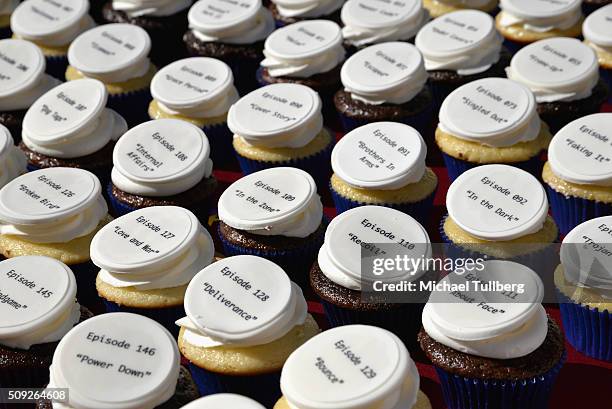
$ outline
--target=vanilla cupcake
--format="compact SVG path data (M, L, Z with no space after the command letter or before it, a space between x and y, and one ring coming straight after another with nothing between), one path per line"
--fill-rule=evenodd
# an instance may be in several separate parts
M87 31L77 37L70 46L68 50L68 57L69 65L65 73L66 80L70 81L85 78L92 78L103 82L108 92L108 106L116 111L126 119L130 127L134 126L149 119L147 115L146 108L151 98L149 86L157 68L149 61L148 55L151 48L151 40L146 31L136 26L128 24L107 24Z
M52 258L39 256L22 256L0 262L0 296L3 301L0 305L0 312L3 318L0 327L0 386L5 387L32 388L47 385L49 378L49 367L58 341L75 325L80 321L90 317L91 313L76 301L77 287L74 275L66 265Z
M59 80L45 73L46 61L39 47L29 41L10 39L0 40L0 54L4 58L0 58L0 70L2 74L0 81L0 124L8 128L17 144L21 140L22 122L28 108L42 95L54 87L60 84Z
M462 86L450 94L442 104L439 115L439 122L436 132L436 142L442 153L451 182L467 170L479 165L496 163L516 166L539 178L542 167L541 153L545 151L552 137L547 125L540 120L534 95L526 86L508 79L496 78L488 78L471 82Z
M146 316L158 322L175 335L179 332L173 322L184 316L183 304L185 291L190 280L203 268L212 262L214 254L214 246L211 236L191 212L183 208L171 206L158 206L139 210L113 220L96 233L91 243L91 257L94 264L101 269L96 280L98 295L103 299L108 312L131 312Z
M189 30L185 33L183 40L190 55L215 58L225 62L232 69L236 85L242 96L258 87L255 77L255 73L263 56L264 41L275 28L273 16L262 4L261 0L247 0L239 2L229 2L221 0L199 0L191 8L189 12Z
M331 171L329 163L331 153L335 140L332 135L323 125L323 116L321 112L321 100L318 94L308 87L297 84L273 84L254 91L243 97L236 103L230 107L227 123L234 135L233 146L243 173L248 174L267 168L291 166L302 169L312 175L320 189L327 185Z
M267 5L273 16L277 27L281 27L301 21L315 19L321 19L330 20L340 24L340 12L345 0L269 0Z
M89 247L94 234L104 225L110 221L107 205L102 195L100 181L91 173L82 169L68 168L50 168L27 173L11 181L0 190L0 254L7 258L29 255L39 255L54 258L67 264L76 275L80 301L88 306L95 298L95 266L90 262Z
M598 57L601 77L607 82L609 90L612 88L612 4L609 4L586 18L582 28L585 43L595 50ZM610 94L608 100L610 102Z
M14 142L8 129L2 125L0 125L0 188L1 188L17 177L27 172L27 159L21 150L14 145Z
M497 11L498 0L423 0L423 5L429 12L433 19L445 14L465 9L472 9L486 12L494 16Z
M306 301L299 287L291 281L281 268L268 260L253 256L238 256L222 259L212 264L198 273L189 284L185 297L185 309L187 316L176 322L181 327L178 342L181 353L189 362L189 368L201 394L206 395L230 391L251 397L268 408L280 397L279 380L281 369L290 354L320 331L314 319L308 314Z
M231 69L226 64L219 60L205 57L193 57L174 62L165 67L156 74L151 83L151 92L153 99L149 105L148 111L150 119L158 119L167 118L178 119L192 123L204 131L211 145L211 157L217 167L221 165L232 165L236 162L232 146L232 134L227 126L227 113L231 105L239 99Z
M225 409L229 408L236 409L265 409L265 407L252 399L240 395L229 393L217 393L217 394L206 396L198 399L182 407L181 409Z
M259 256L270 260L281 266L293 280L303 288L308 288L307 273L323 240L326 223L323 216L323 208L320 197L316 192L316 186L312 177L305 172L295 168L273 168L248 175L236 181L223 192L218 201L219 234L226 256L245 254Z
M506 70L506 74L509 79L522 83L530 88L534 94L538 103L538 112L543 121L549 125L553 134L575 119L594 113L599 112L602 105L608 98L609 91L604 81L599 78L599 65L595 51L577 39L557 37L538 41L523 48L515 54Z
M392 122L377 122L354 129L343 137L336 145L332 153L332 166L334 173L331 178L330 189L335 206L338 213L360 206L369 205L376 205L394 208L412 216L425 226L429 222L438 180L437 176L425 163L427 148L420 134L408 125Z
M19 4L20 0L0 0L0 39L7 38L11 37L10 19L12 13Z
M500 6L501 10L496 17L496 27L506 40L506 46L514 52L526 45L542 39L556 37L572 37L577 38L581 36L581 27L583 19L581 7L581 0L565 0L552 2L544 0L500 0Z
M59 0L55 1L39 0L26 0L19 5L11 15L10 24L14 39L15 38L31 41L40 47L46 59L46 72L56 78L63 80L65 71L68 64L67 54L70 43L81 33L96 25L89 13L89 0Z
M478 79L490 77L505 77L504 68L509 64L510 54L502 47L503 37L496 31L493 18L484 12L476 10L462 10L446 14L433 20L425 25L416 35L415 44L423 56L425 67L429 74L429 84L434 96L435 106L439 107L443 101L453 90L462 85Z
M547 162L544 167L542 175L551 205L552 215L560 228L561 234L566 234L576 226L590 219L612 214L612 149L610 142L612 135L612 113L602 113L587 116L576 120L567 125L556 134L550 143Z
M336 409L381 408L422 409L433 408L426 395L420 389L420 379L417 367L401 340L386 330L372 326L358 325L351 325L325 331L304 344L291 355L283 368L280 382L283 396L275 405L273 409L310 409L328 407Z
M359 126L374 122L386 121L401 122L412 126L428 138L432 134L433 100L431 94L426 85L428 74L424 66L422 55L412 44L399 42L387 42L367 47L350 57L342 66L341 73L342 89L336 92L333 100L345 132L348 132Z
M370 45L393 41L413 41L416 34L429 19L429 12L423 8L422 0L412 0L400 2L388 2L376 0L350 0L343 4L341 12L341 18L343 26L342 31L345 46L351 53Z
M107 184L112 166L112 153L115 143L123 133L127 132L127 125L124 119L114 110L106 108L107 94L105 87L99 80L83 79L62 84L50 90L33 103L25 115L23 120L22 141L19 146L28 159L28 169L33 170L56 167L72 167L88 170L96 175L103 184Z
M210 209L214 207L213 199L218 182L212 174L213 163L209 157L210 149L207 137L201 129L190 123L176 119L160 119L146 122L132 129L123 135L114 147L111 180L106 190L115 215L123 215L135 210L153 206L177 206L190 209L206 226Z

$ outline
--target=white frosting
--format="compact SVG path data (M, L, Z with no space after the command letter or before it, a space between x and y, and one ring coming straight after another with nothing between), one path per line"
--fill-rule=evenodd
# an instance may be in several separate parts
M506 27L518 24L528 30L543 33L554 30L563 30L568 29L576 25L582 19L581 0L500 0L500 11L499 26Z
M412 39L423 25L429 20L429 12L423 8L421 0L410 0L398 2L393 2L385 0L348 0L342 8L341 18L344 25L342 32L345 42L358 47L387 41L406 40Z
M376 122L359 127L345 135L335 146L332 152L331 161L333 171L338 177L351 186L358 188L377 190L395 190L420 181L425 173L426 169L425 159L427 152L427 147L421 135L413 128L404 124L393 122Z
M415 364L401 340L389 331L377 327L361 325L347 325L328 330L312 338L301 346L289 356L282 370L281 377L281 389L290 409L354 409L369 408L392 409L409 409L415 406L420 385L420 378Z
M344 0L271 0L275 5L280 15L284 17L295 18L317 18L331 15L332 13L341 8L344 3Z
M261 404L247 397L235 394L227 393L218 393L197 399L181 407L181 409L225 409L229 408L234 409L266 409Z
M47 168L27 173L11 181L0 190L0 234L19 236L26 241L37 243L64 243L91 233L107 214L108 207L101 193L100 183L96 176L85 170L74 168Z
M107 100L107 92L104 84L97 80L89 79L82 79L64 83L52 89L38 99L30 108L24 117L22 134L23 142L29 149L49 156L61 158L71 158L82 157L98 151L111 142L116 140L127 131L127 123L121 116L111 109L104 108Z
M323 207L313 178L307 173L297 168L277 167L256 172L241 178L228 187L221 195L218 204L218 215L220 220L235 229L244 230L256 235L277 235L291 237L307 237L318 229L321 224L323 215Z
M378 206L361 206L344 212L333 219L327 228L324 243L318 254L318 265L325 276L338 285L354 290L361 290L368 281L374 279L373 273L361 271L363 257L373 258L378 255L376 246L369 246L370 243L397 244L397 253L404 253L409 257L417 259L431 255L430 240L425 228L412 217L395 209ZM386 282L409 281L414 281L426 272L422 269L416 270L408 268L402 271L389 272L382 276L377 276L375 280L381 280ZM402 244L414 244L413 248L408 248Z
M343 46L341 29L335 22L327 20L309 20L299 22L277 29L265 41L263 53L266 58L260 63L262 67L267 68L269 75L276 77L284 77L307 78L317 74L328 72L344 61L346 52Z
M345 91L350 93L352 98L371 105L378 105L386 103L402 104L411 100L422 91L425 86L428 76L423 63L422 55L412 44L400 42L389 42L370 46L358 52L349 58L343 65L341 69L341 78Z
M217 42L231 44L252 44L264 40L275 28L274 18L268 9L262 6L261 0L246 0L238 2L223 0L200 0L192 6L188 13L189 26L196 38L204 42Z
M457 88L444 101L440 110L438 127L443 131L459 138L494 147L505 147L537 139L541 129L541 121L537 111L537 105L533 93L524 85L507 79L499 78L487 78L474 81Z
M524 47L515 54L509 67L506 67L506 73L508 78L527 85L532 91L536 97L537 102L573 101L587 98L592 94L592 90L599 80L599 67L596 53L588 46L576 39L563 37L557 37L541 40Z
M146 317L130 313L107 313L86 320L72 329L60 342L54 354L50 372L49 388L66 388L70 390L67 403L53 402L53 409L61 409L75 408L82 409L154 409L171 398L175 393L180 367L180 355L176 342L171 334L158 323Z
M281 338L296 326L304 324L307 314L307 304L300 288L290 280L282 268L270 261L259 257L244 255L222 259L201 270L189 284L186 292L184 305L187 316L177 321L177 325L184 328L183 338L187 343L204 348L216 347L223 345L251 346L267 344Z
M190 123L175 119L160 119L143 123L129 130L116 144L113 153L113 168L111 174L112 183L121 190L132 194L157 197L170 196L187 191L212 174L213 163L209 157L210 149L207 137L201 129Z
M0 189L9 182L27 171L27 160L23 151L14 145L14 141L8 129L0 124Z
M79 34L95 25L94 21L88 13L89 9L89 0L26 0L15 9L11 16L11 29L16 37L48 46L65 46L71 43Z
M323 118L321 110L322 103L318 94L310 88L299 84L281 83L266 86L255 90L243 97L236 103L230 107L227 120L228 127L237 137L252 145L272 148L281 147L300 148L312 141L323 129Z
M0 15L10 15L20 2L19 0L0 0Z
M43 94L60 83L60 81L44 73L46 64L44 55L38 46L28 41L15 39L5 39L0 41L0 111L8 111L19 110L28 108Z
M176 115L181 115L194 118L211 118L225 115L229 109L239 98L238 92L234 86L232 72L229 66L220 60L204 57L193 57L173 62L166 66L153 77L151 84L151 94L157 102L160 109L169 114Z
M191 6L193 0L112 0L112 9L125 12L130 17L139 17L143 16L148 17L162 17L174 15Z
M464 172L452 183L447 192L446 203L449 216L460 228L474 236L483 240L494 241L503 241L510 240L540 231L546 219L548 210L548 203L544 189L538 180L530 174L516 167L505 165L482 165Z
M612 148L610 144L612 139L612 113L600 113L586 116L573 121L561 129L553 138L549 146L548 155L548 161L554 174L569 182L586 185L612 186Z
M612 53L612 4L603 7L590 14L585 20L582 27L583 36L587 40L588 44L597 49L598 48L607 53Z
M33 345L55 342L62 338L80 319L80 307L76 300L76 281L74 275L68 266L52 258L39 256L23 256L8 259L0 262L0 297L3 301L0 305L0 312L3 318L0 327L0 344L11 348L28 349Z
M418 33L415 39L415 44L423 55L427 71L440 70L448 70L455 71L461 75L470 75L483 72L499 61L503 38L496 30L492 17L486 13L476 10L460 10L443 15L426 24Z
M98 79L106 83L117 83L144 76L150 69L150 61L147 56L151 47L151 39L145 30L132 24L106 24L87 31L76 38L71 44L68 51L68 60L71 66L87 77Z
M428 335L438 342L451 348L467 354L497 359L510 359L525 356L537 349L546 340L548 317L541 303L544 291L543 284L539 276L532 270L521 264L509 261L491 260L483 262L484 267L482 271L473 271L468 274L451 273L440 281L439 286L445 284L469 287L458 290L439 290L432 293L422 315L423 326ZM475 282L496 282L502 285L523 285L523 291L486 291L475 288Z

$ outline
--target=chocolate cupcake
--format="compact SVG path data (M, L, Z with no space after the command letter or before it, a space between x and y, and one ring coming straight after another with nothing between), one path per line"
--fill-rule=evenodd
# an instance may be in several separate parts
M607 83L609 91L612 89L612 23L612 3L602 8L585 19L582 29L585 43L595 50L599 61L601 78ZM612 92L608 95L608 102L612 100L611 96Z
M213 164L209 157L210 148L207 137L201 129L190 123L176 119L160 119L147 122L129 130L116 144L113 153L113 167L108 192L110 203L116 215L123 215L135 210L153 206L177 206L189 209L198 217L202 224L206 225L217 185L217 181L212 174Z
M312 1L304 0L269 0L267 7L271 12L273 16L277 27L281 27L298 22L313 19L321 19L330 20L340 24L340 12L345 0L316 0Z
M28 170L34 170L55 167L72 167L88 170L96 175L103 184L108 180L112 166L112 151L116 140L127 131L127 125L124 119L114 111L105 107L107 100L107 93L103 84L99 81L91 79L83 79L62 84L49 91L38 99L28 110L23 121L23 139L19 146L28 159Z
M18 0L4 0L0 5L0 39L9 38L11 37L10 19L12 13L18 5L20 1Z
M433 19L446 14L465 9L473 9L482 11L493 15L497 12L498 0L423 0L423 5L429 12Z
M8 129L2 125L0 125L0 189L12 180L21 175L27 172L27 159L21 150L13 144L14 142Z
M89 14L89 0L64 0L58 1L36 0L26 0L17 7L11 16L11 27L14 38L31 41L40 47L46 59L46 72L56 78L63 80L65 71L68 64L67 54L70 43L81 33L93 27L95 23Z
M342 45L342 36L340 28L336 23L326 20L308 20L277 29L266 39L263 53L265 57L261 63L256 75L261 86L280 83L289 83L305 85L316 91L320 96L323 103L323 114L327 124L333 123L336 115L332 100L337 90L341 88L340 71L346 53Z
M505 69L508 78L526 85L532 90L538 103L538 112L543 121L548 124L553 134L570 122L580 117L599 112L602 105L608 98L609 92L607 85L599 76L599 66L596 53L588 46L576 39L559 37L538 41L523 48L512 57L511 64Z
M435 106L439 107L443 101L453 90L462 85L478 79L490 77L505 77L504 68L509 64L510 55L502 46L503 38L496 30L492 17L482 11L472 10L463 10L449 13L435 19L427 24L420 30L415 39L416 46L423 55L425 67L429 73L429 84L434 96Z
M189 54L193 56L210 57L218 59L229 65L233 72L237 88L241 95L245 95L258 87L255 74L263 57L262 53L264 40L274 29L274 21L270 12L261 4L261 0L249 0L240 3L228 2L220 0L200 0L189 10L189 31L185 34L183 39Z
M430 93L426 86L428 75L423 64L423 59L419 51L411 44L399 42L390 42L370 46L351 56L343 65L341 71L341 79L344 89L337 91L334 97L335 108L339 115L345 132L369 123L387 121L401 122L417 129L427 139L431 139L431 124L433 116L433 101Z
M68 266L52 258L39 256L22 256L0 262L0 277L2 304L1 310L3 319L0 325L0 384L4 388L8 387L29 388L41 387L47 384L49 379L49 369L54 351L60 339L77 323L91 317L91 312L77 302L77 288L74 275Z
M557 324L547 314L541 303L544 291L542 282L532 270L520 264L507 261L492 260L483 262L483 269L466 275L453 272L440 281L437 286L447 285L448 290L434 291L423 311L423 327L418 337L421 348L434 365L440 382L447 407L453 409L509 408L516 409L538 409L547 407L552 388L566 357L563 336ZM487 283L494 282L505 287L524 288L519 293L476 287L471 280Z
M125 23L141 27L148 33L152 41L151 58L156 65L161 67L172 61L184 57L181 37L187 28L187 16L188 10L193 0L108 0L102 10L102 19L107 23Z
M220 409L224 408L241 409L264 409L266 408L256 401L247 397L241 395L230 393L218 393L213 395L209 395L198 399L181 408L182 409Z
M59 80L45 73L46 62L44 56L38 47L29 41L10 39L0 40L0 53L3 57L0 61L0 70L3 74L3 79L0 83L0 124L9 129L16 143L21 142L22 122L28 108L42 95L54 87L60 84Z

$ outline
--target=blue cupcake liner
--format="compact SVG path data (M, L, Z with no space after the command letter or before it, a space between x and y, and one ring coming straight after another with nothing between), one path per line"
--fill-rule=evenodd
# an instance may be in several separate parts
M65 75L68 65L68 60L67 55L62 55L60 56L45 56L46 62L46 73L58 79L63 82L66 81Z
M486 164L479 164L455 158L442 152L441 152L445 165L447 169L450 182L452 182L463 173L475 167ZM539 154L528 160L511 163L505 163L505 164L519 168L531 174L536 178L541 179L541 175L543 164Z
M501 380L469 378L447 372L438 367L434 367L440 381L444 399L448 409L540 409L547 408L553 386L558 374L566 359L565 353L556 365L543 374L523 380Z
M576 303L557 289L557 294L565 336L568 342L578 351L590 357L604 361L612 362L612 316L608 310L601 311L596 308L592 308L587 305Z
M571 196L566 196L558 192L545 183L544 185L547 192L552 215L559 228L561 234L565 235L575 227L580 224L591 219L603 216L612 215L612 204Z
M233 141L233 134L229 129L226 122L204 126L202 129L205 133L210 144L211 151L210 156L213 162L215 169L224 168L222 169L232 168L236 168L238 164L232 143Z
M114 302L103 299L104 305L107 312L127 312L145 316L159 323L163 326L176 338L178 337L180 328L174 323L179 319L185 317L186 313L185 313L183 305L164 308L140 308L123 306Z
M148 113L148 107L152 98L148 87L139 90L118 94L108 94L107 107L113 109L125 119L129 128L150 120Z
M189 370L201 396L206 396L218 393L235 393L249 397L259 402L267 408L272 408L277 400L281 397L280 384L280 370L272 373L258 375L238 376L225 375L205 370L190 362L188 365Z

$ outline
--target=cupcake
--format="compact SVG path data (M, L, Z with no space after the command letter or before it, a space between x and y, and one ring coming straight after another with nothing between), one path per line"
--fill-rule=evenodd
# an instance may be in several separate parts
M272 84L285 83L300 84L310 87L319 94L323 102L323 111L326 122L331 124L336 117L332 99L337 90L341 88L340 71L346 53L342 44L342 33L338 24L328 20L308 20L277 29L266 39L263 52L265 57L261 62L256 74L257 80L261 86Z
M3 0L0 4L0 39L7 38L11 37L10 19L12 13L19 4L19 0Z
M496 163L516 166L539 178L542 167L541 155L547 148L552 136L546 124L540 120L534 95L526 86L508 79L496 78L485 78L464 85L451 93L442 104L439 114L439 122L436 132L436 143L441 151L451 182L467 170L479 165Z
M473 9L482 11L494 15L497 11L498 0L423 0L423 5L429 12L433 19L449 13L465 9Z
M59 80L45 73L45 57L37 46L28 41L11 39L0 40L0 55L4 56L0 60L0 70L2 74L0 82L0 124L9 129L16 143L21 142L22 122L28 108L42 95L54 87L60 84Z
M268 259L281 266L289 275L291 279L303 288L308 288L307 273L323 240L326 223L323 217L323 207L312 176L296 168L275 168L262 171L243 177L228 187L221 195L218 203L219 233L225 256L245 254L258 256Z
M594 49L598 57L601 77L607 82L609 91L612 87L612 23L612 3L602 8L585 19L582 29L585 40L583 41L589 46ZM610 93L607 100L610 102Z
M112 165L112 153L115 143L120 136L127 131L127 125L124 119L112 109L105 108L107 100L107 91L100 81L89 79L83 79L62 84L52 89L42 96L28 109L23 121L22 141L19 146L27 157L29 170L33 170L56 167L70 167L88 170L96 175L102 183L107 183Z
M426 395L420 389L420 377L416 366L404 344L395 335L381 328L362 325L351 325L329 330L313 338L295 351L289 358L283 368L280 382L283 396L275 405L273 409L304 409L330 407L336 409L378 408L431 409L432 407Z
M96 233L91 243L91 254L92 262L101 269L96 280L97 294L103 299L108 312L122 311L135 313L146 316L160 323L174 335L178 335L178 329L173 323L184 315L183 304L185 291L190 280L203 268L212 262L214 254L214 246L211 236L192 213L184 208L169 206L158 206L139 210L113 220Z
M254 91L243 97L229 109L227 124L234 135L233 146L243 173L248 174L267 168L290 166L302 169L312 175L321 190L326 186L331 172L330 165L330 157L334 143L334 139L329 131L323 127L323 117L321 111L321 100L315 91L305 86L297 84L273 84Z
M310 283L314 292L321 300L328 321L331 327L353 324L363 324L379 326L396 334L409 348L413 347L416 334L421 326L420 317L423 305L415 298L399 300L386 293L375 293L374 279L384 282L417 281L427 272L422 268L408 271L396 271L381 275L377 275L371 271L363 271L367 259L374 257L382 257L386 254L399 257L403 255L412 259L426 258L431 256L430 240L425 228L410 216L397 210L378 206L362 206L342 213L331 221L325 233L325 241L310 272Z
M612 135L612 113L590 115L573 121L556 134L549 147L548 160L544 167L542 175L551 205L552 214L560 229L561 234L565 235L576 226L590 219L612 214L612 149L610 145L610 135Z
M211 395L200 398L182 407L181 409L225 409L229 408L236 409L265 409L264 406L253 400L244 396L230 393L219 393L217 394Z
M413 0L402 2L382 2L375 0L349 0L342 6L341 17L343 26L342 31L345 46L351 53L370 45L393 41L413 41L416 34L419 30L429 19L429 12L423 8L421 0Z
M376 205L394 208L412 216L425 226L429 222L438 180L436 175L425 163L427 148L420 134L408 125L392 122L377 122L357 128L346 135L337 143L332 153L332 167L334 172L330 182L330 189L337 212L341 213L353 208L366 205Z
M199 0L189 10L189 29L183 37L188 53L193 56L210 57L222 60L231 67L238 91L244 95L258 87L255 77L255 73L263 56L262 52L265 38L274 30L274 20L270 12L262 5L261 0L248 0L240 2L229 2L221 0Z
M211 146L211 158L217 167L221 165L229 166L235 164L235 156L232 146L233 135L227 126L227 113L230 106L238 100L238 92L234 86L232 72L228 66L220 60L204 57L195 57L177 61L165 67L156 74L151 83L151 92L153 99L149 105L148 111L150 119L160 119L164 118L179 119L193 124L202 129L208 138Z
M228 391L241 394L256 400L269 409L280 396L279 377L284 363L292 352L320 331L313 317L308 314L306 301L299 287L293 283L280 267L269 261L258 257L245 255L222 259L205 268L196 275L190 283L185 294L185 310L187 316L177 321L177 325L181 327L178 342L181 353L189 362L189 368L201 394L205 396Z
M431 125L433 114L433 102L431 94L426 85L428 77L420 52L411 44L399 42L387 42L367 47L350 57L341 68L342 89L336 92L333 102L346 133L359 126L374 122L387 121L401 122L412 126L428 137L431 133Z
M576 39L559 37L538 41L522 48L512 59L510 64L506 69L507 78L525 84L534 92L538 106L538 112L543 121L548 124L553 134L575 119L594 113L599 112L602 105L608 98L608 89L604 81L600 79L598 62L596 53L589 47Z
M520 264L508 261L492 260L484 262L482 272L474 271L467 275L451 273L438 284L463 285L469 288L455 291L447 290L433 292L423 311L423 328L419 334L418 340L424 353L433 363L442 387L444 399L449 409L507 408L512 409L539 409L547 407L552 388L565 359L564 339L560 329L553 319L548 316L541 303L544 291L542 282L532 270ZM482 289L472 284L474 280L524 288L513 292Z
M151 99L149 88L151 80L156 71L155 66L149 60L148 55L151 48L151 41L146 31L139 27L128 24L107 24L87 31L76 38L70 46L68 52L69 65L65 73L66 80L71 81L84 78L92 78L103 82L108 92L108 107L113 109L123 116L131 127L149 119L145 108Z
M113 0L107 2L102 9L102 19L107 23L122 23L134 25L142 28L147 31L152 40L151 58L156 65L161 67L172 61L184 57L181 37L187 28L187 16L188 10L193 0Z
M94 21L88 13L89 9L89 0L63 0L59 1L37 0L25 0L14 11L11 16L10 23L14 38L26 40L33 42L41 49L46 59L46 72L56 78L63 80L68 62L67 56L69 45L77 36L95 25Z
M50 365L53 354L59 340L75 325L80 321L90 317L91 313L85 308L80 306L76 299L77 291L74 274L66 265L52 258L39 256L22 256L0 262L0 297L2 301L0 309L3 318L0 327L0 384L3 388L10 387L28 388L41 387L48 383Z
M601 360L612 361L612 306L612 280L610 259L611 253L610 233L612 229L612 215L587 221L579 225L567 234L561 247L561 263L556 270L554 277L565 334L568 341L574 348L590 357Z
M14 145L14 142L8 129L2 125L0 125L0 188L1 188L17 177L27 172L27 159L21 150Z
M50 409L54 408L77 409L119 408L126 409L169 409L178 408L197 398L197 392L189 375L180 365L180 355L175 341L169 332L156 322L140 315L127 313L112 313L96 316L74 327L60 342L54 354L50 370L50 381L48 387L66 391L64 398L53 402L41 399L37 402L36 409Z
M462 10L443 15L426 24L418 33L415 39L415 44L423 55L425 67L429 74L429 84L434 96L435 107L439 107L443 101L453 90L462 85L478 79L490 77L505 77L504 68L510 63L510 55L502 46L503 39L496 30L492 17L483 12L475 10Z
M301 21L315 19L321 19L330 20L340 24L340 15L341 9L345 0L316 0L312 1L308 0L268 0L268 7L274 18L277 27L281 27Z
M206 136L203 131L194 125L178 119L161 119L147 122L129 130L116 144L113 153L113 166L107 191L114 214L120 216L135 210L153 206L177 206L190 209L206 226L218 181L212 175L213 164L209 157L210 147Z
M0 190L0 254L7 258L30 255L48 256L69 265L76 277L80 302L87 306L91 305L95 299L95 266L90 262L89 247L94 234L104 225L110 221L107 211L107 205L102 195L100 181L91 173L82 169L68 168L50 168L27 173L11 181Z
M567 0L554 2L526 0L500 0L500 10L496 17L496 28L504 36L506 46L514 52L526 45L543 39L555 37L580 37L583 17L581 9L581 0Z

